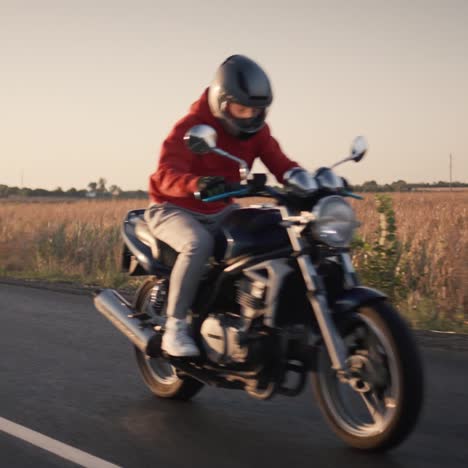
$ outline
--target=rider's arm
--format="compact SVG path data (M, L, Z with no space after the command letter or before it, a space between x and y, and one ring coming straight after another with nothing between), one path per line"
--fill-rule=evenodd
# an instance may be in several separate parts
M265 125L258 135L258 140L257 155L269 170L276 178L281 183L283 183L283 175L289 170L295 167L300 167L298 163L290 159L285 155L276 139L272 136L268 125Z
M177 124L171 133L163 143L157 170L150 176L150 185L156 187L159 192L167 196L175 198L183 198L191 196L197 189L198 176L191 173L193 166L195 156L185 145L183 139L186 130L195 124L192 122L188 122L185 120Z

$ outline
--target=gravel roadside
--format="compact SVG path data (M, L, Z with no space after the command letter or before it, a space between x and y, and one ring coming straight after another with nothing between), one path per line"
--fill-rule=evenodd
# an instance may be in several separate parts
M437 348L441 349L468 352L468 334L462 334L451 332L445 332L434 330L421 330L415 329L413 331L419 344L424 347ZM39 280L29 280L0 277L0 284L4 284L13 286L30 287L71 294L92 296L94 291L100 289L99 287L69 283L50 282ZM118 291L124 296L131 297L134 291L131 289L122 289Z

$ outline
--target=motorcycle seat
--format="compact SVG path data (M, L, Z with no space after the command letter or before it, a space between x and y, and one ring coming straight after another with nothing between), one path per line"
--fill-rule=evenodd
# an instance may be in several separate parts
M122 260L122 268L131 275L144 275L148 274L152 275L169 276L176 259L177 253L167 245L156 239L152 236L148 228L144 219L144 209L131 210L127 215L122 226L122 235L124 242L124 248Z
M178 253L166 243L154 237L149 228L144 218L145 209L131 210L125 218L122 228L122 236L124 240L123 265L124 270L130 272L131 275L138 275L147 274L169 276L172 269L177 258ZM226 249L226 239L221 231L215 237L215 249L214 256L217 261L222 260Z

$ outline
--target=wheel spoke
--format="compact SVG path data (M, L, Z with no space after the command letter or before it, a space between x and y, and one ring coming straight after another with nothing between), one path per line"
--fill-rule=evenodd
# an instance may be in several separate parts
M385 405L379 400L374 391L371 391L360 394L368 410L371 417L376 425L382 425L384 417L385 409Z

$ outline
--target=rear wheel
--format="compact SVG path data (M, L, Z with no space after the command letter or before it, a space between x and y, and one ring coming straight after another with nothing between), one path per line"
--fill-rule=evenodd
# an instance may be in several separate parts
M334 431L348 444L359 449L379 451L387 450L399 444L410 434L418 419L421 410L423 398L423 374L419 353L410 331L395 309L387 302L379 301L359 309L339 324L339 331L344 341L348 354L347 360L350 378L346 384L340 381L331 367L331 362L325 349L321 350L317 359L317 370L313 375L313 387L323 414Z
M168 399L187 400L193 397L202 389L203 385L201 382L189 377L182 378L178 377L174 367L170 364L168 360L162 357L153 358L147 355L135 347L136 358L139 369L147 386L156 396ZM137 294L134 305L135 310L139 312L144 312L150 316L155 317L155 312L151 305L150 300L151 291L157 284L157 279L150 279L140 288ZM158 317L164 317L164 310Z

